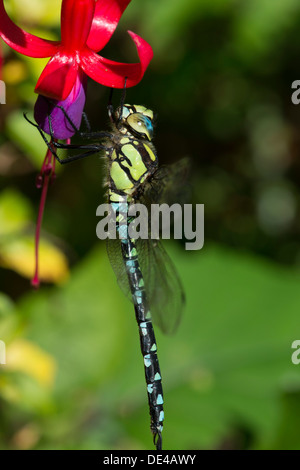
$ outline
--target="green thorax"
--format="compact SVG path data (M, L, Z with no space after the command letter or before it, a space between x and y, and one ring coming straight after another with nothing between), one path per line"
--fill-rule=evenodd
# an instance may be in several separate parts
M115 122L112 137L107 145L111 148L106 152L109 159L109 196L111 201L118 201L122 197L133 198L138 189L151 177L156 170L158 165L157 157L155 149L151 141L153 133L153 112L142 106L123 105L122 112L119 107L115 113Z

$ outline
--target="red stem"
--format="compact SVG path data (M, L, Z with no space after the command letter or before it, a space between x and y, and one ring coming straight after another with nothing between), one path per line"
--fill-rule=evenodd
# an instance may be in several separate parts
M40 174L37 180L37 186L42 187L42 191L41 196L36 227L35 240L35 271L34 276L31 282L32 286L37 289L40 283L39 274L39 252L40 232L42 223L46 200L49 183L55 175L54 171L55 167L55 159L51 153L50 149L48 149L44 160Z

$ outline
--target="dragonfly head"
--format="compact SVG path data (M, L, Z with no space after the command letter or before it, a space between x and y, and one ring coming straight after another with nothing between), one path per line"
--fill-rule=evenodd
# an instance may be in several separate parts
M144 138L151 142L153 135L153 111L144 107L140 105L130 105L126 104L121 107L117 108L115 114L116 122L118 122L118 128L122 133L122 128L127 132L139 138Z

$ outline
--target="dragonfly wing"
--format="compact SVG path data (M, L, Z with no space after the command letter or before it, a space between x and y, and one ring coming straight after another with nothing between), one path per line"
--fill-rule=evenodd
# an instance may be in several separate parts
M171 205L175 203L179 203L182 204L190 199L191 189L189 182L189 175L191 171L191 162L189 158L184 158L179 161L170 165L167 165L159 167L152 177L150 181L146 183L143 189L141 200L148 208L152 202L158 204L163 203Z
M184 306L185 298L183 288L179 277L172 261L159 240L148 240L136 239L139 264L144 280L146 293L150 308L151 315L154 321L164 333L173 333L176 329L180 321ZM119 239L113 240L107 239L107 250L110 262L117 278L118 284L125 295L132 301L132 297L121 249L121 243Z
M182 315L185 302L185 297L184 292L180 278L172 261L162 244L159 240L137 240L138 253L140 253L139 260L145 283L146 294L149 301L151 315L154 321L164 333L174 333L180 321Z
M132 301L132 297L130 287L122 254L121 247L121 243L120 239L107 239L106 247L107 249L108 257L117 279L119 286L125 295Z

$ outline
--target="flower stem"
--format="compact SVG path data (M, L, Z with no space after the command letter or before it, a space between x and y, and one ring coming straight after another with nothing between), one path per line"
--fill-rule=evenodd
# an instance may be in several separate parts
M39 274L39 251L40 233L43 217L45 205L49 183L53 181L55 177L55 159L50 150L48 149L42 166L41 171L36 180L36 186L42 189L36 227L35 240L35 270L33 279L31 280L31 284L34 288L38 288L40 283Z

